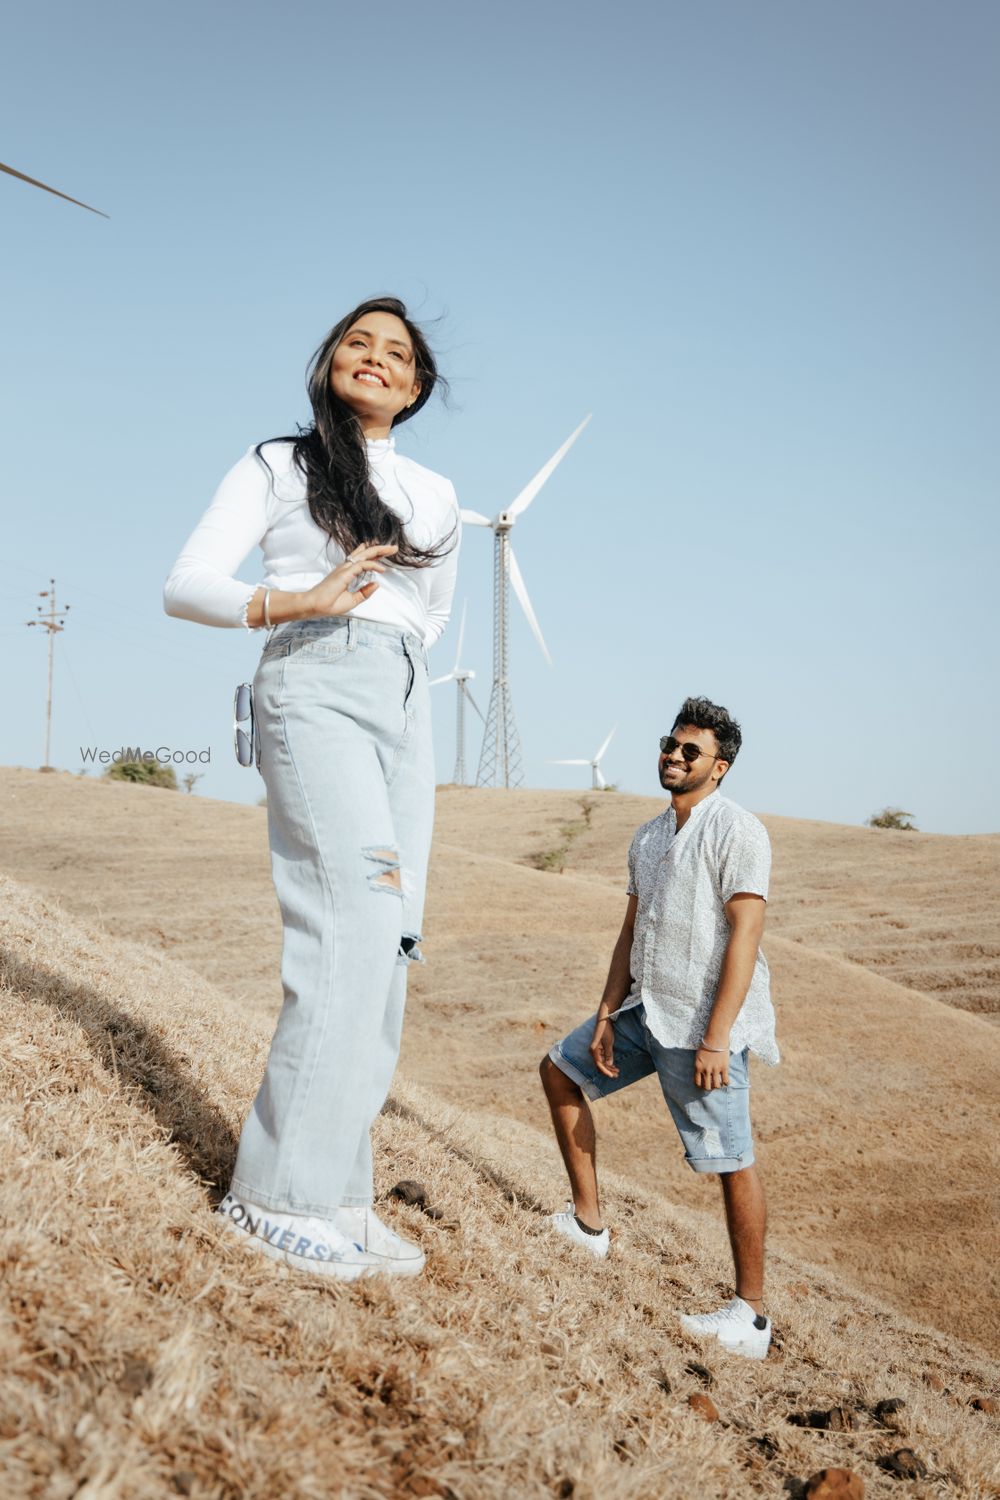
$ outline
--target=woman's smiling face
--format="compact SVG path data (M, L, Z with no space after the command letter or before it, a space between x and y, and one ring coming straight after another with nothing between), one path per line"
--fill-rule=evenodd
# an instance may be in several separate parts
M421 386L416 374L413 346L405 324L394 314L382 311L365 312L347 331L336 348L331 365L330 380L333 393L357 415L368 433L390 428L394 417L416 400Z

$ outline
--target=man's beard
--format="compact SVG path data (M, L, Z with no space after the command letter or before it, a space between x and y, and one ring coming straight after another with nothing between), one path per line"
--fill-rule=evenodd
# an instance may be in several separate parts
M685 793L698 790L710 780L711 774L710 770L699 778L690 770L686 770L684 776L678 781L668 781L667 772L672 768L667 764L660 772L660 778L661 787L671 793Z

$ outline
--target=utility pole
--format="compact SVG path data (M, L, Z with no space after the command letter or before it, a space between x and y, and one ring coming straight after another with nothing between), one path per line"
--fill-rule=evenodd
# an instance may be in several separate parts
M51 587L49 591L40 591L40 597L49 599L48 613L42 605L36 607L41 618L24 622L29 626L40 626L48 630L48 686L45 745L45 762L40 769L44 771L54 770L50 763L50 751L53 681L53 654L55 634L65 628L63 622L70 606L64 606L61 615L57 606L55 579L50 579Z

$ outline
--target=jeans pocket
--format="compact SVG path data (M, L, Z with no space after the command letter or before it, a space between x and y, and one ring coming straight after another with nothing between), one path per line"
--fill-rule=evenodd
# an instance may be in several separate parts
M296 661L324 663L339 660L347 654L347 640L339 639L339 632L337 640L322 636L292 639L287 646L289 656Z

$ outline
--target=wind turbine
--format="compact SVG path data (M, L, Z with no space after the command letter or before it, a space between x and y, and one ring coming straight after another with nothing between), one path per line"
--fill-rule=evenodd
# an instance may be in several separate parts
M466 619L467 601L463 605L458 638L455 665L450 673L431 681L430 686L455 680L457 689L457 700L456 757L453 781L459 785L466 785L464 748L465 742L465 702L468 701L485 725L486 722L468 687L468 681L475 676L474 671L461 668L460 664Z
M604 790L607 785L600 768L600 763L617 729L617 724L608 735L606 739L594 757L588 760L582 759L550 760L552 764L590 766L592 770L592 790Z
M463 509L461 513L464 522L490 528L494 531L493 681L484 737L477 775L477 785L512 787L523 783L520 742L514 715L509 682L509 644L510 590L512 586L534 636L547 662L552 663L510 542L510 532L516 520L528 507L591 418L590 413L505 510L501 511L491 520L476 511Z
M62 192L18 171L10 166L0 163L0 171L40 188L97 214L104 217L111 217L99 210L77 200Z

